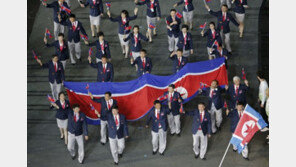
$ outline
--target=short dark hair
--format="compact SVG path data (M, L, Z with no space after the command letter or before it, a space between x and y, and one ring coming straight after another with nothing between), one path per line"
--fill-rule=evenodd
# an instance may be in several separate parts
M69 18L76 18L75 14L70 14Z
M174 90L175 86L174 84L170 84L169 87L172 87Z
M154 105L159 103L160 104L161 104L160 100L155 100L154 103Z
M217 83L217 85L219 85L219 81L217 80L213 80L212 83L213 81Z
M108 58L104 55L100 58L103 59L103 58L107 59Z
M129 14L127 10L122 10L121 13L124 13L126 16L127 19L129 16Z
M59 33L58 36L63 36L64 38L64 34L63 33Z
M139 30L139 26L138 25L134 25L133 29L138 28Z
M257 74L258 77L262 79L264 79L264 75L263 71L258 71Z
M111 108L114 109L119 110L119 107L116 105L115 105Z
M141 49L140 52L142 52L146 53L148 52L144 49Z
M104 36L104 34L101 30L98 34L99 38L101 36Z
M171 9L170 12L174 11L175 13L176 11L176 9Z
M78 107L79 109L80 107L80 105L76 103L72 105L72 109L74 109Z
M65 93L64 92L60 92L58 95L58 97L59 99L61 94L65 95Z
M183 53L183 49L177 49L177 53L178 51Z
M107 93L110 97L112 95L110 91L106 91L108 92L105 92L106 95Z
M58 57L58 55L57 54L53 54L52 57L53 58Z
M240 105L244 106L245 104L243 102L239 101L238 103L237 101L237 106Z
M226 4L222 4L222 7L226 7L228 10L228 6Z
M182 25L182 29L185 28L188 30L189 29L188 25L184 24Z
M215 26L215 23L214 22L210 22L209 25L213 24L211 25Z
M198 102L198 105L201 105L206 106L204 102Z

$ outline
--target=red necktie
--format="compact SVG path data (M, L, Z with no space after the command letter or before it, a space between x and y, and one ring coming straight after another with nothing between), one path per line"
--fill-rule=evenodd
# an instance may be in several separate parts
M239 112L239 118L241 118L241 112Z
M220 52L219 50L220 57L222 57L222 50L223 52L222 48Z
M215 38L215 31L212 31L212 36L214 40Z
M77 122L76 115L75 113L74 116L74 121Z
M115 121L117 127L119 123L118 122L117 116L115 116Z
M173 98L173 97L172 93L170 97L170 102L172 102Z
M178 63L180 67L181 62L181 58L178 58Z
M144 69L145 67L145 59L146 58L142 59L142 65Z
M104 41L101 45L100 43L102 53L104 54Z
M136 48L138 41L138 39L135 34L134 38L135 42L135 46Z
M187 34L185 34L184 41L184 48L187 43Z
M107 103L108 105L108 109L112 108L111 107L110 102L109 104L109 100Z
M157 112L157 120L159 120L159 112Z
M211 90L211 95L210 95L212 99L213 95L214 90Z
M97 0L93 0L93 4L95 5L96 1Z
M106 71L105 64L103 64L103 73L107 72Z
M62 108L65 109L65 101L62 105Z
M61 45L60 46L60 50L62 53L63 48L63 44Z
M236 95L237 97L238 95L238 91L239 87L237 86L235 91Z
M75 23L72 23L72 28L74 32L76 28Z
M200 113L200 121L202 124L203 120L202 113Z
M56 73L57 71L57 63L54 63L54 67Z
M122 17L122 22L124 26L126 23L126 19L123 19Z
M226 18L226 13L223 13L223 16L222 21L224 22Z
M188 3L189 5L188 0L185 0L185 4L187 7Z
M154 10L154 3L152 1L150 4L150 8L153 13Z
M240 0L241 5L243 1L244 0Z

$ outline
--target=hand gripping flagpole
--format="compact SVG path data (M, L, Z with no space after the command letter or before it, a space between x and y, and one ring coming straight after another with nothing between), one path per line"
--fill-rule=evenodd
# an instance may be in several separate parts
M231 144L230 141L229 143L224 154L222 159L219 165L219 167L222 167L223 162L225 158L229 148Z

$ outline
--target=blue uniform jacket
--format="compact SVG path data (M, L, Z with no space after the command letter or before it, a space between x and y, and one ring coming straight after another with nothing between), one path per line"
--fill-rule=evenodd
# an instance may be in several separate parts
M211 124L211 118L210 114L206 111L203 112L205 112L203 120L203 122L201 122L200 117L200 113L198 109L193 110L195 111L190 112L186 112L186 115L193 116L192 127L192 134L196 134L198 130L200 125L201 125L201 128L204 135L210 134L212 133Z
M226 15L226 19L223 21L222 11L215 12L211 10L208 12L212 15L217 17L217 21L218 23L217 28L219 31L223 31L224 34L230 32L229 22L231 21L235 26L239 26L239 24L233 17L231 13L227 12Z
M179 65L179 61L177 55L173 55L173 56L169 58L173 61L173 73L175 73L181 70L188 62L188 58L183 56L182 57L180 64Z
M45 7L49 8L53 8L53 16L54 22L59 23L60 23L58 18L58 14L62 15L61 16L62 21L60 22L65 22L67 18L67 13L64 11L62 11L59 5L58 1L55 1L50 4L46 4L48 5ZM69 9L70 9L66 2L63 2L63 5Z
M80 112L79 113L79 118L76 123L74 120L74 111L72 109L69 111L68 118L68 132L71 132L69 133L76 135L74 136L79 136L83 134L84 136L88 136L88 126L86 121L86 117L84 113Z
M223 106L223 101L221 96L224 90L225 92L225 89L224 89L219 86L215 89L214 90L212 99L210 96L211 90L211 88L209 87L202 89L201 95L206 96L208 99L208 107L207 105L208 110L211 110L212 104L213 102L215 107L218 110L222 108Z
M146 3L147 9L147 13L146 15L153 18L154 17L161 17L161 12L159 2L158 0L154 0L153 7L153 12L150 8L150 4L151 6L150 0L146 0L144 1L140 1L135 4L138 5L145 5Z
M75 43L81 42L80 41L80 31L83 35L87 36L85 29L83 27L81 22L77 21L78 23L76 29L75 27L75 32L72 27L72 23L68 20L64 23L63 24L68 27L68 41L71 42L72 42L73 39Z
M86 6L90 5L90 15L95 17L100 15L100 14L104 13L103 5L102 0L96 0L95 4L94 5L93 0L88 0L83 4Z
M208 29L204 34L204 37L207 37L207 47L212 48L210 47L214 47L213 45L216 39L218 43L222 44L222 40L220 35L220 31L216 29L215 30L215 38L213 38L213 34L211 30L212 29Z
M131 41L131 46L130 44L131 50L131 51L136 52L140 52L141 48L142 50L141 40L143 40L147 42L148 40L148 38L140 33L138 33L138 38L137 36L138 41L136 46L135 43L136 43L135 40L134 33L130 33L128 37L124 39L125 42L129 40Z
M54 45L55 49L55 53L57 54L60 61L64 61L68 59L69 59L69 50L67 42L64 39L63 43L63 47L62 51L60 48L60 44L58 40L55 41L49 44L47 42L46 47L53 47Z
M189 12L194 10L194 7L192 1L194 0L188 0L188 4L186 8L185 1L186 0L180 0L177 4L178 6L184 3L184 6L183 11L185 12Z
M108 120L107 119L107 114L112 112L112 108L113 106L117 106L117 102L114 98L113 101L113 103L110 109L108 109L108 106L104 97L102 97L98 99L94 98L92 99L93 101L101 104L101 110L100 119L104 121Z
M187 32L186 43L186 45L184 45L185 42L183 33L181 32L180 31L177 45L178 49L183 49L185 46L185 50L189 50L193 49L193 39L191 33Z
M100 63L90 63L90 66L97 69L98 70L97 79L98 82L112 82L113 80L114 73L113 66L111 63L107 62L107 67L105 72L104 74L103 69L102 62L98 62Z
M113 139L117 138L120 139L124 137L129 136L128 132L128 128L125 116L123 114L119 114L119 127L118 131L117 129L114 117L112 113L108 113L107 116L108 126L108 136Z
M150 74L152 70L153 65L152 67L152 62L150 58L149 57L145 57L145 67L143 67L143 63L141 58L140 56L136 58L132 65L132 66L136 64L137 64L138 68L137 74L139 78L141 76L148 71Z
M150 125L149 124L152 120L152 131L156 133L158 133L159 129L161 128L164 130L162 131L167 131L168 124L167 120L167 116L169 113L170 112L167 107L162 106L160 110L159 119L159 121L155 115L155 107L153 107L151 111L149 113L147 118L146 125ZM160 127L159 128L159 123L162 126Z
M63 66L61 62L58 61L57 64L58 62L57 73L55 70L54 65L52 60L49 61L49 62L42 64L43 69L44 68L48 68L49 70L49 74L48 76L49 82L53 84L56 79L56 83L58 84L62 83L65 79Z
M245 13L245 9L244 5L247 5L247 0L242 0L242 4L240 1L241 0L235 0L234 3L233 11L236 13L243 14Z
M176 20L178 24L175 24L169 27L173 28L171 29L173 30L167 29L168 36L171 37L174 35L175 38L179 37L180 29L181 19L180 19L176 16L175 15L176 19L174 20ZM170 24L174 21L173 20L171 16L168 16L166 19L167 23Z
M103 45L104 49L104 53L103 54L102 50L99 40L96 40L96 41L89 44L90 47L95 46L96 46L97 50L96 51L96 58L101 59L103 55L104 56L106 56L109 60L111 57L110 51L109 47L109 43L108 42L104 40L104 44Z
M56 116L56 118L63 120L68 119L69 110L71 110L69 101L67 100L65 100L65 107L63 110L60 100L56 100L58 101L54 102L58 105L59 109L57 109Z
M237 102L241 102L245 104L246 104L246 95L249 89L249 87L248 87L244 84L240 84L239 87L238 91L238 95L236 95L235 90L235 89L234 85L230 85L227 91L226 90L227 95L228 93L230 97L230 103L229 101L230 106L229 104L230 109L235 109L236 104Z
M180 111L181 103L177 100L180 99L183 101L183 100L179 92L175 91L174 90L173 98L171 103L171 107L170 111L172 112L173 116L175 116L180 114ZM169 96L169 92L168 91L164 93L160 98L160 99L163 103L164 104L168 104L169 98L168 100Z
M135 15L131 17L127 17L126 19L126 23L124 24L123 25L122 18L123 17L119 16L115 18L111 17L109 19L113 22L118 22L119 27L118 32L118 33L122 35L127 34L131 31L129 30L125 30L126 27L129 27L129 22L136 19L137 17L137 15Z
M233 109L235 110L230 111L228 115L228 116L231 120L230 130L233 134L235 130L240 119L237 109Z

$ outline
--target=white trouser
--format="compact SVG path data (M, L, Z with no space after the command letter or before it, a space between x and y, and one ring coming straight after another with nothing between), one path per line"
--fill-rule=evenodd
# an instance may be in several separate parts
M246 147L242 150L242 155L244 158L248 158L248 146L244 146ZM234 144L233 146L233 149L236 150L237 150L237 148Z
M181 125L180 119L180 115L173 116L171 112L168 116L168 122L170 129L171 134L175 134L173 133L179 134L180 132L180 123Z
M140 56L140 52L132 52L132 56L134 60L138 57Z
M188 57L190 54L190 50L185 50L185 47L183 50L183 55L184 57Z
M107 128L108 122L106 121L100 120L101 128L100 127L101 140L99 140L103 143L106 143L107 137L106 132L107 134Z
M191 23L193 18L193 11L187 12L183 11L183 18L185 23L189 23L187 22Z
M59 61L62 63L63 67L64 71L65 70L66 64L66 60L62 60L64 61Z
M235 14L236 18L239 23L243 23L244 21L245 14L243 13L244 14L236 13Z
M73 64L77 63L76 62L74 58L74 53L75 51L76 58L79 59L81 58L81 49L80 42L75 43L72 39L72 42L70 42L68 41L69 50L70 54L71 63Z
M71 5L70 0L65 0L65 1L69 7L70 9Z
M229 10L231 7L231 0L220 0L221 4L221 5L226 4L228 7Z
M168 48L170 52L176 51L177 49L178 37L175 38L173 34L172 37L167 36L169 37L168 38L169 48Z
M153 131L151 131L152 137L152 142L153 152L157 151L158 147L159 149L159 153L163 153L165 150L166 146L166 142L167 132L165 131L161 128L162 129L159 129L158 133L157 133Z
M81 163L83 161L84 157L84 148L83 135L76 136L73 134L69 132L68 133L68 143L67 147L69 151L71 156L74 157L75 155L75 141L77 142L78 146L78 161Z
M222 41L225 45L227 50L230 52L231 52L230 41L230 33L228 33L224 34L222 29L220 32Z
M204 135L202 131L203 130L198 130L196 134L193 134L193 150L195 154L196 155L200 154L200 158L204 158L205 154L206 154L207 146L207 135Z
M118 154L122 154L125 147L125 140L124 138L118 139L117 137L114 139L113 139L109 137L110 148L112 156L113 156L114 162L118 163Z
M214 107L214 103L212 103L211 110L210 109L211 121L212 127L212 131L214 134L217 130L216 126L219 127L220 127L220 126L222 122L222 109L217 110L215 106Z
M58 34L60 33L64 33L64 25L54 22L54 36L55 40L58 40Z
M62 85L61 83L59 84L58 85L55 79L54 83L50 83L50 86L53 98L56 100L58 100L58 95L61 91Z

